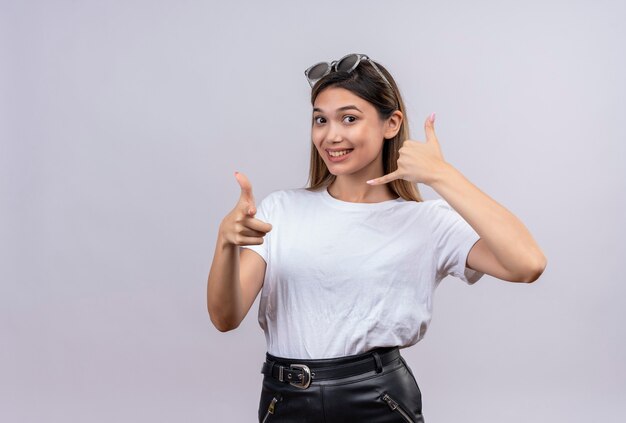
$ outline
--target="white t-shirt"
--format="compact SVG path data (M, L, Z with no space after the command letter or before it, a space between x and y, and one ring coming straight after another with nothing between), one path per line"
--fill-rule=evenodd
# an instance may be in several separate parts
M315 191L298 188L270 192L257 206L256 218L271 224L273 228L264 238L264 244L241 247L255 250L267 263L259 304L258 321L265 333L268 353L279 357L309 359L330 358L361 353L378 346L399 346L403 348L416 344L425 334L431 319L434 290L445 276L451 274L472 285L485 274L465 267L467 255L479 236L469 224L443 199L418 202L398 199L374 203L356 203L339 200L331 196L325 188Z

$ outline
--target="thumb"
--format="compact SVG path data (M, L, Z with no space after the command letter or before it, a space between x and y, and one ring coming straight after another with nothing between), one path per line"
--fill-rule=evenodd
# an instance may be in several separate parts
M243 173L235 172L235 176L241 188L241 192L239 201L243 204L244 212L248 215L253 216L256 214L256 210L255 201L253 196L251 184L248 179Z
M435 117L435 113L432 113L426 120L424 127L426 135L426 138L427 142L430 141L437 141L437 139L435 133L434 125Z

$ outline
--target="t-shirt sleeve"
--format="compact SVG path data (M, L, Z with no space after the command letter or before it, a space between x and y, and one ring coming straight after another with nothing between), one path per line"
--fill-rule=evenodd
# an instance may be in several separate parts
M266 223L273 223L269 220L272 220L270 216L271 214L271 199L270 194L265 197L260 203L256 204L257 213L255 214L254 218L258 219ZM269 260L268 258L269 244L271 238L272 230L263 237L263 243L259 245L251 245L241 246L241 248L248 248L258 253L264 260L267 264Z
M466 267L466 262L469 252L473 246L480 238L478 234L462 217L459 213L455 210L443 199L437 199L434 208L434 218L435 225L433 231L434 240L436 254L437 272L441 279L448 275L452 275L459 278L468 284L474 284L485 274Z

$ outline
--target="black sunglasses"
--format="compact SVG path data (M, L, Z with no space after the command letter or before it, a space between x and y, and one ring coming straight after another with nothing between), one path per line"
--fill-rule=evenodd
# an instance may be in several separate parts
M361 54L349 54L339 59L330 63L326 62L321 62L313 65L307 69L304 72L311 87L320 79L332 71L348 72L349 73L356 69L362 60L366 60L370 62L374 68L385 82L391 87L391 85L387 79L376 65L374 61L370 59L367 55Z

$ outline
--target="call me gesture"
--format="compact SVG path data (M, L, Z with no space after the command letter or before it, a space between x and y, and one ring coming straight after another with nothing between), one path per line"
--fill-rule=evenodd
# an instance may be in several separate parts
M541 275L547 264L546 258L526 227L515 215L484 193L448 162L444 160L439 141L436 136L434 127L435 113L427 118L424 126L426 137L426 142L405 139L399 151L396 170L386 175L367 181L371 185L381 185L397 179L402 179L415 183L422 183L431 187L481 236L469 253L466 265L472 269L492 275L497 278L514 282L533 282Z

